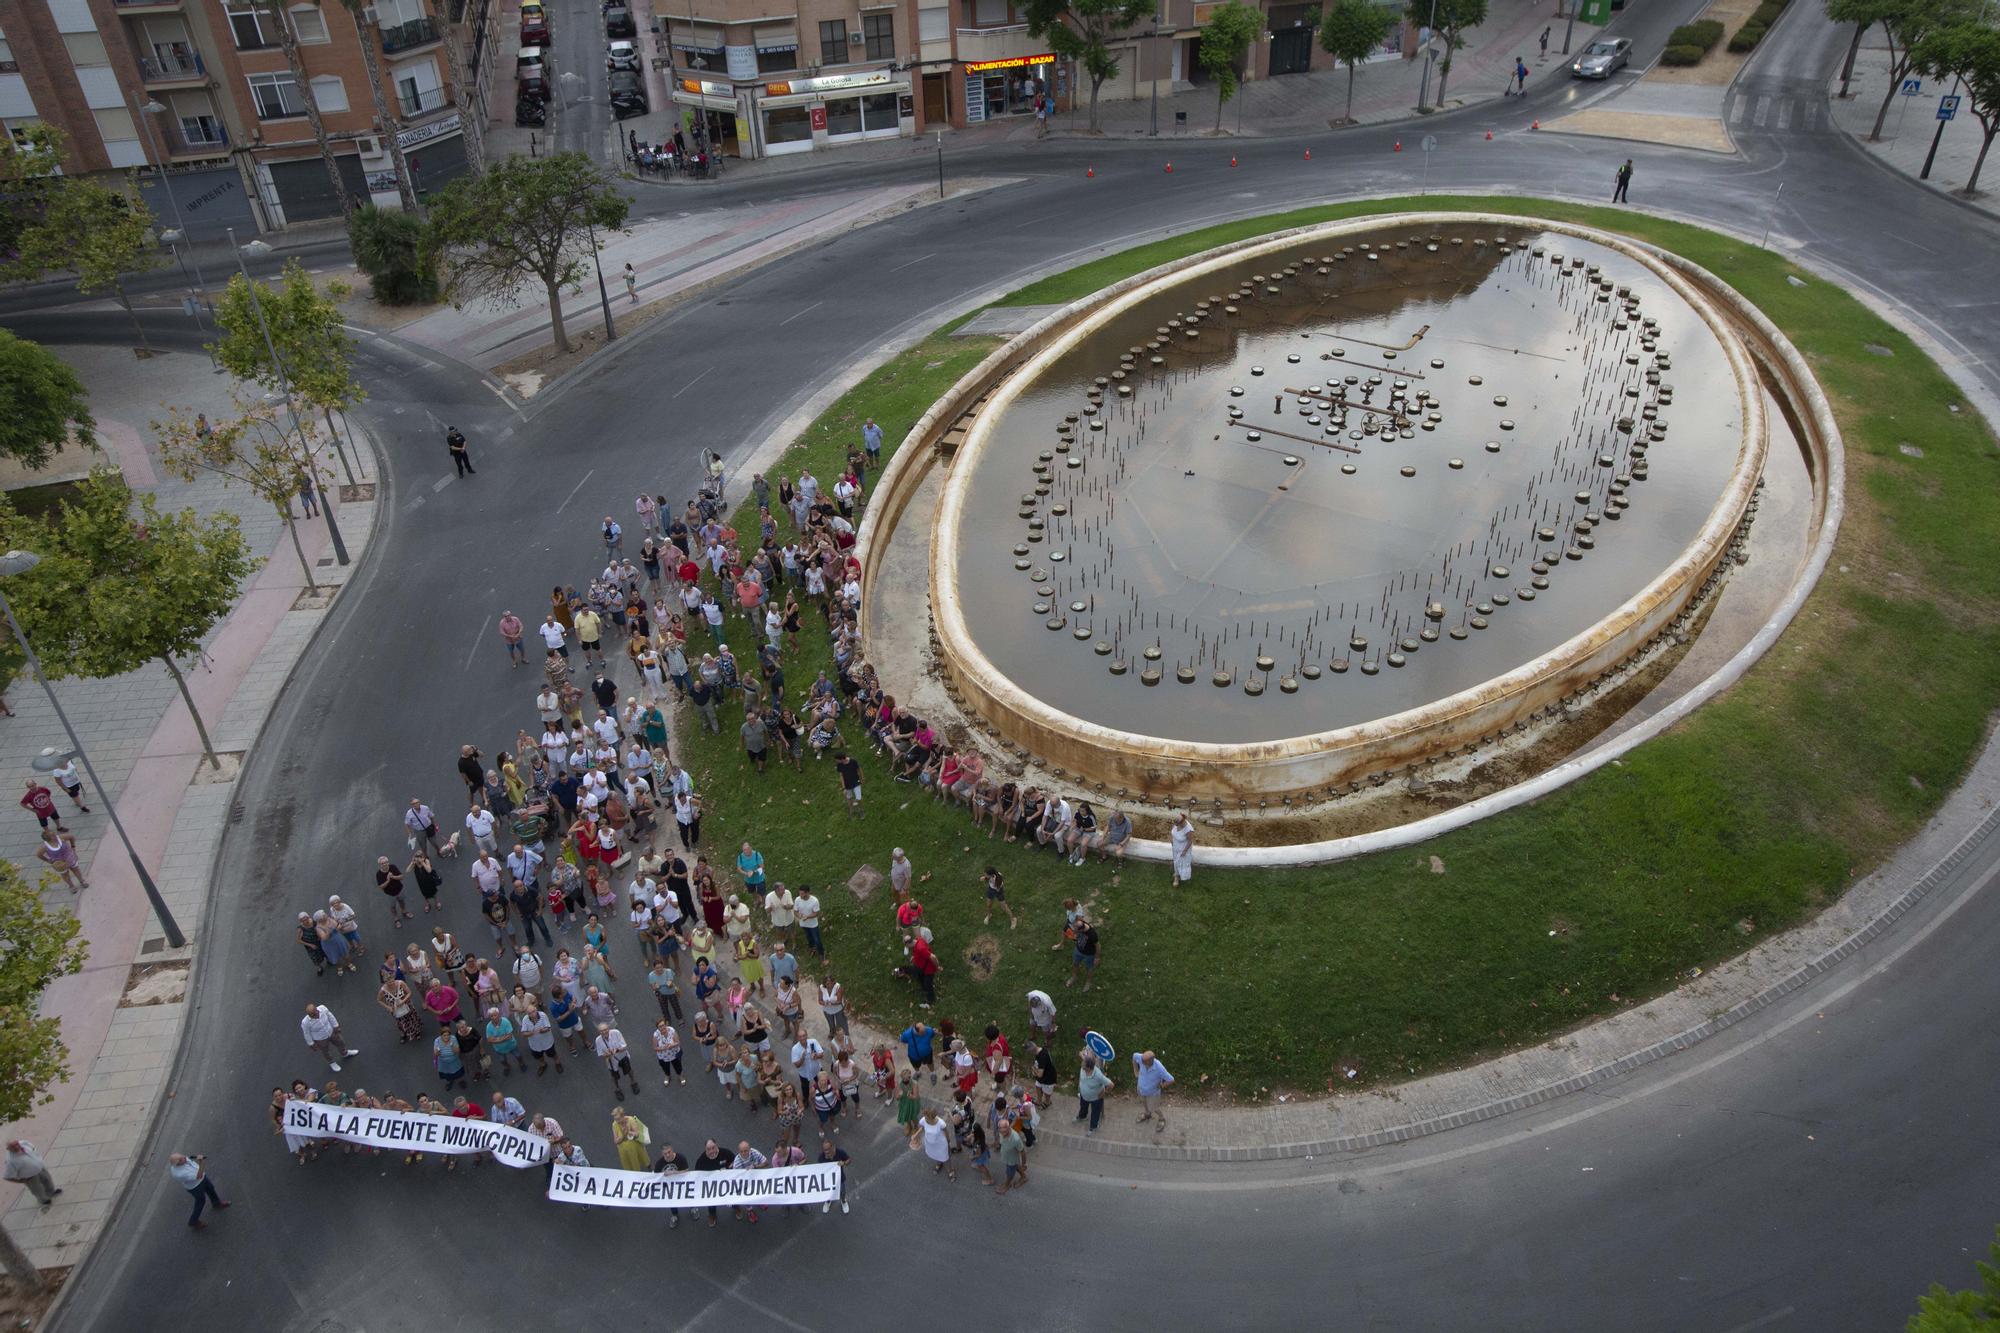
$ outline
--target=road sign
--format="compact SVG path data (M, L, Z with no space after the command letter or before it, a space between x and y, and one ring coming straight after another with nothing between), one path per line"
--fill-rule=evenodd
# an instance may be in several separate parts
M1426 134L1421 143L1422 152L1429 153L1435 150L1437 146L1437 140L1435 136Z
M1090 1029L1083 1034L1083 1039L1086 1046L1102 1063L1108 1065L1116 1056L1115 1049L1109 1041L1099 1033Z
M1902 82L1899 90L1901 95L1907 97L1913 97L1920 94L1923 81L1919 78L1906 78Z
M1937 109L1936 118L1940 121L1949 121L1953 119L1960 103L1960 95L1954 94L1941 97Z

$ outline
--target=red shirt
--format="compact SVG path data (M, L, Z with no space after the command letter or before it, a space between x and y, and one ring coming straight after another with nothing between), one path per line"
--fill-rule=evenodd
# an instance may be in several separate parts
M20 802L23 807L42 817L54 816L57 812L51 791L45 787L38 784L29 787Z
M921 974L932 975L937 972L938 966L927 942L918 936L913 942L911 956L911 966Z
M486 1119L486 1111L475 1103L468 1102L464 1107L455 1107L450 1113L453 1117L465 1119Z

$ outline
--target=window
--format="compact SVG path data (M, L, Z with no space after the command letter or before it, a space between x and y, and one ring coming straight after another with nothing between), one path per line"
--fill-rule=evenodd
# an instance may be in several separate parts
M766 141L771 144L810 143L812 136L809 113L806 107L786 107L765 110Z
M758 73L767 73L794 70L798 68L797 51L795 46L777 49L758 48L756 53Z
M347 112L350 108L343 81L337 76L314 76L310 82L314 102L322 113Z
M64 33L62 39L68 51L72 64L78 68L109 65L108 54L101 36L95 30L82 32Z
M974 9L974 23L978 26L991 26L1008 24L1010 17L1008 0L975 0Z
M394 68L394 79L402 112L406 116L415 116L435 110L443 105L445 100L441 82L435 61L426 59Z
M247 80L259 119L270 120L304 115L304 104L292 75L288 73L249 74Z
M948 6L931 7L918 10L919 40L925 43L950 40L950 11Z
M260 49L272 44L262 32L258 10L252 8L230 8L226 10L237 49Z
M865 14L862 19L866 58L870 60L894 60L896 55L893 20L893 13Z
M297 40L300 44L323 44L331 41L324 13L316 6L298 6L290 10L291 20Z
M864 130L871 133L885 131L896 131L900 129L899 95L894 93L864 95L860 100L863 112Z
M4 35L0 35L0 67L13 68L15 63L11 51L11 47Z
M182 115L179 121L182 137L189 146L197 148L216 147L227 143L226 133L220 120L211 114Z
M131 110L120 107L97 109L92 112L101 138L107 143L127 141L135 141L140 137Z
M819 28L821 51L819 63L824 66L847 63L848 30L845 19L820 21Z
M14 143L25 146L28 142L29 131L43 123L36 116L7 118L0 122L4 126L9 137Z

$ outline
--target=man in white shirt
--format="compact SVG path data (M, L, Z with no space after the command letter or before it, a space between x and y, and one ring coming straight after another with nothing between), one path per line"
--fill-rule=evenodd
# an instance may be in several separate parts
M793 910L797 923L804 935L807 945L823 960L825 956L820 927L821 903L809 885L802 885L800 892L794 897Z
M306 1044L312 1049L326 1058L332 1071L338 1072L341 1068L339 1061L341 1054L352 1058L360 1053L358 1049L344 1047L344 1038L336 1017L325 1005L307 1003L301 1023L301 1031Z
M794 895L780 882L764 895L763 904L773 932L780 935L786 943L790 943L795 916L796 901Z
M538 714L546 729L558 723L561 718L561 696L551 687L546 687L535 696Z
M801 1096L806 1105L810 1105L813 1081L822 1069L825 1052L824 1047L814 1038L809 1035L804 1035L791 1046L790 1059L801 1086Z
M469 875L475 882L482 897L492 897L500 892L504 866L494 857L490 848L482 851L481 855L472 862Z
M605 745L615 747L622 737L617 720L609 714L601 710L592 724L592 729L599 740Z
M512 969L516 981L529 992L539 993L543 976L542 960L524 943L518 948Z
M569 660L569 649L567 643L567 633L559 622L551 614L538 629L548 650L559 654L567 667Z
M542 854L517 842L505 862L507 873L512 879L530 887L538 887L538 872L545 859Z
M490 811L474 802L465 818L465 826L477 847L489 858L498 847L494 834L496 819Z
M595 1052L604 1063L613 1083L616 1100L623 1102L626 1096L620 1085L621 1077L629 1081L634 1095L640 1092L629 1054L628 1044L618 1029L607 1024L599 1024L594 1045Z

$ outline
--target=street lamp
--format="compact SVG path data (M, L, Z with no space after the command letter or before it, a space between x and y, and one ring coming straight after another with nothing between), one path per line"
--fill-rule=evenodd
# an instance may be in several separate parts
M615 339L615 331L596 241L594 235L594 225L586 215L586 223L600 294L607 344Z
M201 312L208 304L205 280L201 274L198 257L183 257L179 243L186 237L186 226L176 197L170 187L164 172L163 156L150 118L163 114L169 109L155 99L139 105L139 122L145 134L153 162L158 187L169 203L175 223L174 231L161 234L161 239L169 243L186 280L190 261L194 270L191 282L191 292L194 298L194 314L198 328L205 332Z
M245 279L250 301L273 365L279 376L288 412L295 430L303 443L304 437L296 411L288 376L277 353L262 310L256 284L249 275L244 256L248 254L268 255L272 247L258 239L238 247L233 228L226 228L228 238L238 257L240 271ZM334 505L322 501L320 508L325 520L337 561L342 566L349 565L350 559L335 518ZM308 446L308 463L312 452Z
M4 594L0 591L0 608L37 681L42 685L69 740L71 752L46 751L32 763L38 772L51 772L72 757L79 759L123 846L170 947L181 948L187 941L128 836L109 793L104 787L56 695L43 672L41 664ZM36 567L42 558L34 552L11 550L0 556L0 578L22 574Z

